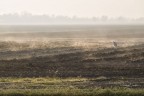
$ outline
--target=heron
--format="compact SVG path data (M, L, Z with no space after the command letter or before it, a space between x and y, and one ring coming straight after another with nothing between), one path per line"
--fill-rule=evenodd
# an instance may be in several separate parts
M116 41L113 41L113 45L116 49L117 48L117 44Z

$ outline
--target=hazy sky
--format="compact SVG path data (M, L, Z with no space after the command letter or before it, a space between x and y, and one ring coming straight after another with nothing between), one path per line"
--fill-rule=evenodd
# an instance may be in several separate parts
M89 17L106 15L112 17L117 17L121 16L133 18L142 17L144 17L144 0L0 0L0 14L7 13L13 13L17 12L18 13L29 12L33 14L47 14L51 15L53 14L58 15L73 16L75 15L81 17Z

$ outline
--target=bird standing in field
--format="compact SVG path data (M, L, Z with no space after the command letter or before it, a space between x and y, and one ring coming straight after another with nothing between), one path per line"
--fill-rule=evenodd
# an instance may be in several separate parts
M117 48L117 44L116 41L113 41L113 45L116 49Z

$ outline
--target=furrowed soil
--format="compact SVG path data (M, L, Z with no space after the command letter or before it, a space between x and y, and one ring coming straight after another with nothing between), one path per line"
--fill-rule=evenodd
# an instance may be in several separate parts
M75 82L69 82L69 84L75 87L76 86L80 88L87 87L87 88L108 87L117 87L140 88L144 88L144 42L139 42L139 38L136 42L134 39L125 40L120 38L117 42L118 45L117 48L113 47L113 44L110 39L44 39L46 40L16 41L0 41L0 77L3 78L37 78L41 77L46 78L46 77L53 78L87 78L88 80L81 81ZM5 82L1 83L0 82L0 86L14 84L12 83ZM40 88L42 87L37 87Z

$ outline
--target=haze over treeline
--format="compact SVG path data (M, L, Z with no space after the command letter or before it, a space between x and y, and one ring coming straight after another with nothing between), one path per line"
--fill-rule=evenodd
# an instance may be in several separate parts
M34 15L30 13L24 12L26 13L20 14L16 13L2 14L0 16L0 24L3 25L49 25L66 24L144 24L144 17L136 18L128 18L120 16L118 17L111 17L104 15L100 17L90 17L92 18L85 17L81 17L73 16L73 17L58 15Z

